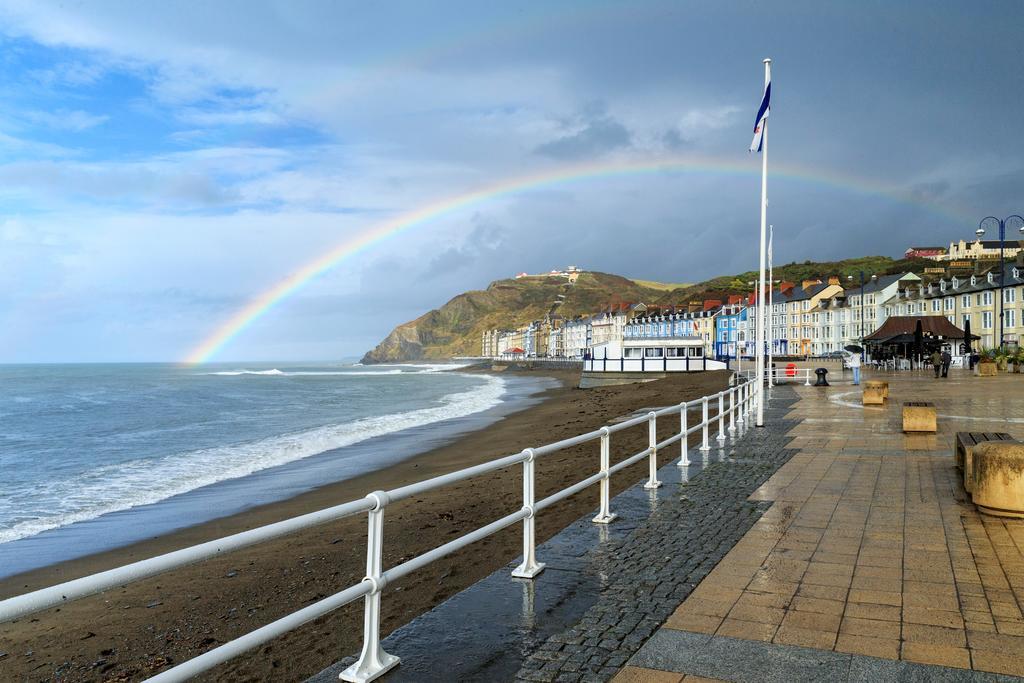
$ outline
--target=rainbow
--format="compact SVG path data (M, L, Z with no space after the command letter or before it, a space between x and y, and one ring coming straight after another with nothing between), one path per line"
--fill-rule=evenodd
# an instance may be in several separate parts
M189 365L206 362L246 329L278 304L327 271L385 239L442 217L496 198L563 183L606 177L669 172L693 172L705 174L752 175L759 173L759 164L729 160L689 158L663 158L656 160L619 161L566 166L518 177L507 178L465 193L445 198L398 215L349 238L303 266L260 294L228 319L189 353L183 362ZM774 163L769 180L792 179L843 190L884 197L894 201L923 208L959 224L971 222L966 216L894 190L888 186L861 178Z

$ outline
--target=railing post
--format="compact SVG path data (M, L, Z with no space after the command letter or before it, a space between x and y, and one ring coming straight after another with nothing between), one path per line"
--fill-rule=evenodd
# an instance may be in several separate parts
M703 452L706 452L710 450L709 439L709 401L707 396L702 398L702 444L699 449Z
M528 516L524 519L523 536L523 562L511 573L514 578L532 578L539 574L545 568L545 564L536 562L535 547L535 517L534 502L535 466L533 449L527 448L523 452L526 456L523 466L523 509L528 512Z
M618 515L610 512L610 476L608 472L610 465L610 432L606 426L600 429L601 434L600 441L600 465L601 471L605 476L600 483L600 508L597 516L592 521L599 524L607 524L616 519Z
M339 679L355 683L365 683L380 677L399 664L400 658L385 652L380 646L380 613L381 593L386 583L382 576L383 530L383 513L389 499L385 492L377 491L366 496L374 501L374 506L368 513L367 564L367 576L362 580L371 583L372 591L364 597L364 624L363 645L359 659L339 675Z
M721 443L726 440L725 427L724 398L724 392L720 392L718 395L718 431L717 440Z
M657 452L656 413L652 411L648 415L649 449L649 479L644 485L645 490L655 489L661 486L661 482L657 480Z
M805 386L811 386L810 377L810 368L806 368L805 371Z
M739 403L737 419L737 424L743 425L745 421L746 401L746 391L747 383L743 383L738 387L739 395Z
M735 432L736 428L736 393L738 390L735 386L729 390L729 432Z
M690 465L688 454L688 414L688 404L684 402L680 404L680 431L681 435L680 446L681 453L680 464L681 467L686 467Z

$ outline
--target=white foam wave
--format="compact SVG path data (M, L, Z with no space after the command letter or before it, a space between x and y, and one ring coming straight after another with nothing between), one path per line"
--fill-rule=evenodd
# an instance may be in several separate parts
M373 367L393 369L369 370L307 371L282 371L278 369L262 370L245 370L217 371L202 374L217 376L242 376L246 375L263 376L280 376L284 377L301 376L382 376L406 374L430 374L438 372L457 370L469 366L465 364L380 364ZM353 367L368 367L357 364Z
M262 370L249 370L227 371L223 371L204 373L208 375L223 376L259 375L262 376L283 376L285 373L275 368L276 369Z
M436 405L406 412L363 418L352 422L330 425L245 443L186 452L163 457L97 467L68 479L50 479L0 500L0 519L14 520L27 509L39 508L40 501L53 501L53 512L0 527L0 544L109 513L149 504L214 483L243 476L383 435L444 420L461 417L485 410L499 404L504 391L504 381L497 377L481 376L484 385L439 398Z

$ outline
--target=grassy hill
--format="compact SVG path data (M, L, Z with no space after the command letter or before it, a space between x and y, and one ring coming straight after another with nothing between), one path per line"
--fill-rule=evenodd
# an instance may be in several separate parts
M363 363L406 361L422 359L446 359L456 355L479 355L482 333L486 330L515 328L543 318L549 311L567 318L596 313L612 303L635 302L682 305L694 301L753 291L757 271L733 274L690 285L672 284L630 279L616 275L594 272L582 273L574 285L559 277L542 277L498 280L492 283L484 290L475 290L458 295L442 306L397 327L379 344L364 356ZM833 262L806 262L777 265L774 269L774 278L796 282L838 274L845 285L848 274L858 278L858 271L879 275L909 271L919 273L936 263L924 259L898 260L881 256L869 256Z
M486 290L471 291L458 295L441 307L396 328L379 345L364 356L363 363L424 359L443 359L459 355L479 355L482 332L495 328L514 328L542 318L549 312L568 318L596 312L613 302L653 301L665 291L642 286L632 280L615 275L593 272L580 274L575 285L560 277L543 277L499 280L490 284Z

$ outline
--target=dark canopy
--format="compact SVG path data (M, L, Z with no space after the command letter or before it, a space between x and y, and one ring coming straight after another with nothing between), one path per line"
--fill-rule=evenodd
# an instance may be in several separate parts
M965 340L965 332L956 326L943 316L895 316L887 319L879 329L864 338L866 342L881 343L915 343L915 334L920 324L921 336L948 340ZM980 339L975 335L971 335L971 339Z

